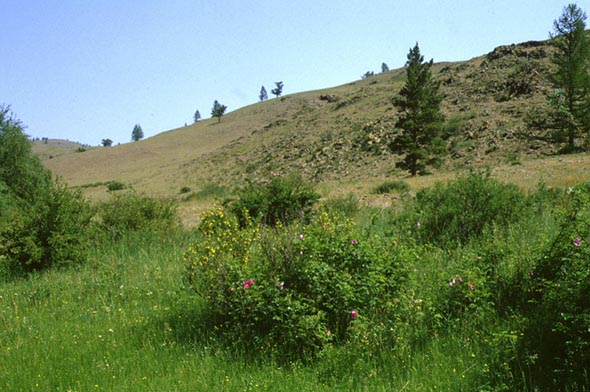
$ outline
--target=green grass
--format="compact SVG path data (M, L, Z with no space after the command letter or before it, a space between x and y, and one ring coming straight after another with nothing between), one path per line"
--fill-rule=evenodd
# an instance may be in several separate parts
M0 390L14 391L355 391L444 391L501 390L501 382L512 377L523 379L523 374L514 371L503 359L512 357L518 335L518 321L492 313L473 322L441 318L438 328L432 328L434 319L406 326L396 347L376 347L370 352L365 345L328 346L317 359L308 363L278 363L269 358L233 352L222 345L207 320L203 301L184 286L182 254L196 239L196 233L187 230L168 234L131 234L116 242L108 241L93 247L87 263L75 269L47 271L16 280L4 276L0 282ZM515 269L524 268L538 257L543 244L557 229L550 214L543 214L522 222L505 232L487 233L485 243L476 243L451 251L428 247L419 248L412 262L414 277L405 299L413 303L414 311L434 314L432 301L448 288L447 281L468 262L492 250L503 255L496 267L499 276L512 276ZM376 230L389 237L396 212L364 208L356 213L356 220L367 222L367 230Z

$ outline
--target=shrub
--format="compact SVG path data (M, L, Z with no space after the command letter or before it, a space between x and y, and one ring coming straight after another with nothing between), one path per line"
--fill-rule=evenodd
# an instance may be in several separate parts
M531 280L535 282L536 289L528 298L527 315L529 319L522 343L523 356L528 358L533 373L532 379L538 381L540 385L546 385L549 390L581 390L590 383L590 209L590 183L585 183L569 190L568 203L561 218L561 227L556 237L531 273Z
M176 211L176 204L170 200L157 199L151 198L145 195L140 195L134 192L129 192L121 194L116 194L108 201L101 203L97 208L99 226L101 230L115 238L118 238L129 232L148 230L167 230L176 226L178 222Z
M485 174L472 172L444 185L438 182L434 188L423 189L416 195L415 206L416 214L415 218L416 231L423 242L446 246L453 246L457 244L464 244L481 235L486 227L506 227L520 218L524 212L526 204L526 197L515 185L505 184L490 178L489 173Z
M372 327L363 330L373 333L394 318L396 295L405 280L402 264L393 245L379 238L358 237L353 222L333 220L328 214L322 214L308 226L281 226L260 230L245 213L245 222L240 224L237 218L218 209L204 214L199 230L203 237L203 242L188 249L184 257L187 282L208 304L211 312L215 315L218 330L238 347L271 353L282 359L312 357L327 344L344 342L355 334L351 328L355 323L365 322ZM389 328L383 328L387 333L391 333ZM396 340L391 336L390 344Z
M107 185L107 189L111 192L125 189L126 188L125 184L122 183L118 181L110 181L105 185Z
M380 184L373 189L371 193L376 194L387 194L393 192L404 193L408 192L410 188L408 184L403 181L395 180L393 181L387 181Z
M11 117L7 108L0 107L0 208L0 258L6 270L12 273L19 273L82 262L85 258L86 242L86 230L91 218L89 206L83 199L80 193L71 193L64 185L57 181L52 181L51 174L32 153L30 145L19 122Z
M274 226L281 222L286 224L298 219L308 218L313 206L319 199L319 195L314 191L312 186L305 184L300 176L291 175L286 177L275 177L267 184L255 184L251 182L239 192L239 199L231 203L231 210L238 218L242 226L247 220L249 216L259 220L267 225ZM243 213L247 211L247 217Z

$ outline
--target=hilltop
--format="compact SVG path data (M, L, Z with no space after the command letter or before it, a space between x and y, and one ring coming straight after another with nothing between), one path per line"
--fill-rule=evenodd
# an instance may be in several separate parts
M408 179L407 174L394 168L398 158L386 149L396 117L396 111L391 102L405 81L405 70L401 68L332 88L293 94L250 105L226 114L218 124L216 119L200 121L194 124L165 132L144 140L112 147L91 148L79 153L49 154L37 151L47 167L73 187L81 187L90 198L99 199L106 194L105 183L117 181L153 196L175 196L182 188L198 191L212 185L232 188L242 185L246 178L258 180L295 171L324 188L325 192L337 195L352 191L362 196L370 186L390 178L407 179L415 188L471 167L491 166L497 176L530 188L542 179L554 185L569 185L582 179L590 163L585 155L556 156L557 147L534 137L526 122L534 109L541 110L547 106L546 96L552 90L546 78L552 66L549 57L552 49L547 41L532 41L523 43L496 47L492 52L466 61L434 64L432 75L441 82L444 97L442 109L448 120L446 133L449 152L442 167L434 172L435 176Z

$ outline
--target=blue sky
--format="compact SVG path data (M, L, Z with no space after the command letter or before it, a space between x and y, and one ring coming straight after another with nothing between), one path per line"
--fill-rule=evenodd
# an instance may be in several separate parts
M409 48L418 42L426 60L433 58L435 62L465 60L487 53L499 45L547 39L554 19L558 18L567 2L550 0L468 0L448 1L418 0L398 2L391 0L255 0L0 0L0 104L7 104L27 127L26 133L34 137L60 138L98 146L104 138L111 138L116 144L129 142L134 124L140 123L146 137L191 123L197 109L203 118L209 118L214 99L227 106L229 112L256 102L262 85L270 92L276 81L284 81L284 94L331 87L357 80L366 71L380 72L383 61L393 70L404 65ZM578 3L585 11L587 4Z

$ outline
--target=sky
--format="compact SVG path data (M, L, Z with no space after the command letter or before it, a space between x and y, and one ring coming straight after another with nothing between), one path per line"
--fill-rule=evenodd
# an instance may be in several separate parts
M426 60L443 61L461 61L488 53L499 45L547 39L554 20L560 16L567 1L543 0L466 0L446 1L424 0L208 0L0 0L0 105L10 105L12 112L26 127L25 131L30 137L64 139L94 146L109 138L116 144L130 142L134 124L140 124L146 138L193 122L193 115L198 109L203 119L209 118L215 100L228 107L226 113L257 102L262 85L269 93L277 81L284 81L283 95L337 86L357 80L367 71L380 72L382 62L392 69L404 66L409 49L417 42ZM585 11L588 4L577 3Z

